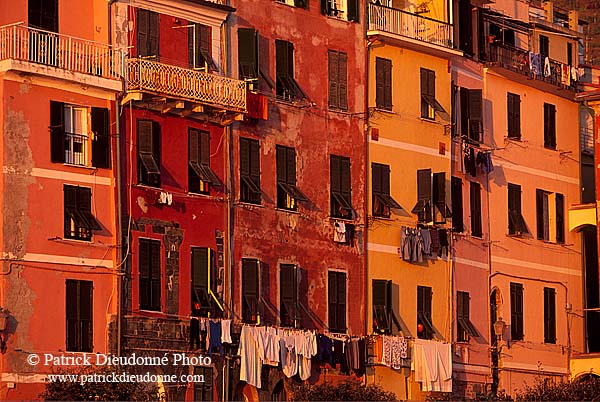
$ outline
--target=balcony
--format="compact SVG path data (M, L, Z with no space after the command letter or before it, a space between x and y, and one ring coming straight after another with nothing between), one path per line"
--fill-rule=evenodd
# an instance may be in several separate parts
M454 49L453 38L453 28L451 24L412 13L406 11L372 3L368 4L368 30L367 34L370 36L377 35L393 39L397 39L405 44L423 45L448 51L449 50L454 53L462 54Z
M0 71L17 70L34 74L59 78L118 91L122 90L121 78L123 74L123 53L109 45L38 29L33 29L19 23L0 27Z
M544 83L555 90L557 89L570 91L572 96L576 90L576 85L570 78L564 79L562 70L563 64L549 58L549 71L545 71L543 58L541 61L541 65L532 70L530 63L530 52L524 49L518 48L508 44L499 42L494 43L486 43L484 50L484 60L492 67L500 67L521 76L527 80L534 80L540 83Z
M149 107L158 106L163 111L179 112L184 115L209 113L213 115L219 112L245 113L246 109L246 85L244 81L195 70L157 62L145 59L130 59L126 61L127 76L126 89L128 93L128 99L140 101L147 101Z

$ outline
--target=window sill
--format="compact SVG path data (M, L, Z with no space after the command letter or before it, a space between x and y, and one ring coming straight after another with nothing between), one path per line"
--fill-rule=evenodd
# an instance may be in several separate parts
M63 163L63 166L65 166L77 168L89 170L93 170L94 171L99 169L96 167L84 165L73 164L67 163Z
M348 21L347 16L341 17L336 16L327 14L328 15L324 15L329 19L346 23L351 23L354 22L349 20ZM346 11L343 11L342 14L346 14Z
M332 221L340 221L342 222L354 224L356 221L355 219L343 218L336 217L332 216L329 216L329 220Z
M93 239L87 240L70 238L62 237L57 237L54 239L48 239L51 240L58 240L66 242L71 242L79 244L89 244L87 245L94 244Z
M274 3L283 6L285 6L296 9L302 9L306 10L306 8L300 7L298 7L292 4L287 4L287 3L283 1L279 1L275 0Z
M391 216L392 215L388 216L370 215L370 218L376 219L378 220L391 221L393 220Z
M252 207L265 208L265 205L261 204L257 204L245 201L238 200L237 204L236 204L237 206L248 207Z
M392 110L394 109L387 109L377 106L376 105L373 109L374 111L386 114L391 114L395 115L396 113Z
M352 116L352 113L347 110L349 109L342 109L330 106L328 106L328 112L333 113L345 115Z
M276 95L275 99L275 103L296 108L306 108L308 103L310 103L308 101L304 104L302 104L303 100L299 99L286 100Z
M512 137L507 135L507 136L503 137L505 138L505 140L516 142L523 142L522 137Z
M274 209L279 212L285 213L289 213L293 214L300 215L300 212L296 209L297 210L283 208L277 207Z
M420 116L419 119L423 122L425 122L437 124L437 122L435 118L431 118Z
M164 191L162 187L154 187L150 185L142 183L137 183L132 185L134 187L142 189L148 189L158 191Z

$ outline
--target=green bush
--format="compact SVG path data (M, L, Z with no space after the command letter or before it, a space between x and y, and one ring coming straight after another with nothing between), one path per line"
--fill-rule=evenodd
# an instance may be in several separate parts
M292 392L292 400L297 401L397 401L395 393L383 390L380 386L374 385L370 385L364 386L355 381L348 381L336 384L321 384L317 385L303 384L295 386Z
M135 382L87 382L83 384L80 381L46 382L45 390L39 397L45 400L62 401L71 401L75 400L86 401L122 401L126 400L139 401L158 400L160 397L157 386L154 384ZM60 375L71 375L84 376L96 374L99 375L108 375L113 372L117 373L121 371L117 368L103 367L90 367L80 368L60 368L53 370L53 374Z
M589 377L583 380L571 382L566 382L562 380L556 381L550 378L537 378L532 386L526 385L522 391L517 394L517 401L577 401L600 400L600 379L596 377Z

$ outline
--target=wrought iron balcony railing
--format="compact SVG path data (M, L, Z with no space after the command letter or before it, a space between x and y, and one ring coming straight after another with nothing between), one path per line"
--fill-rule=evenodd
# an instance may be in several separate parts
M11 59L53 67L73 72L91 75L104 78L117 80L122 77L124 56L122 52L113 48L109 45L51 32L27 27L21 24L14 24L0 27L0 60Z
M401 10L371 3L368 4L368 31L381 31L437 45L448 48L453 48L453 28L451 24Z
M128 59L126 63L127 67L127 91L137 91L169 96L200 103L204 103L229 110L246 111L246 85L244 81L221 76L144 59Z

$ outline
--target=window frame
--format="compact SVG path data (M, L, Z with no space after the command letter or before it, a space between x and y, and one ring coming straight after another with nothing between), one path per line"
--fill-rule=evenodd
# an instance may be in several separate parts
M249 258L242 258L241 275L242 282L241 287L242 306L241 313L241 321L245 323L257 323L261 314L261 305L260 266L260 260Z
M59 9L58 0L36 0L36 2L29 0L28 3L28 26L38 29L57 33L59 28ZM50 7L43 7L50 5ZM35 15L38 18L34 18Z
M328 272L328 300L327 304L328 308L328 331L335 333L346 333L347 329L347 276L346 272L330 270Z
M432 170L430 169L421 169L417 170L417 202L411 211L411 213L416 214L419 222L424 223L433 221L432 204Z
M93 281L66 279L65 284L65 304L66 308L65 315L66 333L65 342L65 350L69 352L93 352L93 328L94 324L93 303ZM84 312L86 303L89 307L88 312ZM87 341L83 338L86 333ZM73 296L76 300L70 300ZM88 317L81 317L86 315Z
M210 132L193 128L188 128L188 192L209 195L212 187L218 187L224 185L210 166Z
M307 99L307 97L297 82L294 77L294 67L295 62L294 51L294 46L292 42L278 39L275 40L276 48L276 95L278 99L290 102Z
M63 233L65 239L69 239L85 241L92 241L92 231L103 229L95 217L91 212L92 197L91 188L64 184L63 187L63 203L64 229Z
M153 120L137 119L137 163L138 183L152 187L161 188L161 140L160 125Z
M136 10L136 30L135 34L136 40L136 44L135 48L136 52L136 57L141 58L150 58L154 61L158 61L160 58L160 15L156 12L144 9L138 8Z
M219 70L212 56L212 27L198 23L191 23L188 32L188 62L190 69L208 72Z
M260 167L260 144L258 140L242 137L240 137L240 202L255 204L260 205L262 201L262 193L260 183L261 170Z
M513 183L508 183L507 189L508 195L508 235L524 235L529 234L526 223L522 215L521 190L521 186Z
M522 341L524 338L523 324L524 300L523 296L524 292L523 285L519 283L510 282L510 291L511 327L511 340L516 341Z
M199 310L202 317L211 314L215 315L220 307L215 301L216 279L217 274L215 264L213 250L209 247L204 247L192 246L190 250L191 260L191 268L190 305L193 310L195 302L200 305Z
M330 211L331 217L345 219L353 219L354 209L352 205L351 161L349 157L334 155L330 155Z
M475 328L470 319L470 293L462 291L457 291L457 302L456 306L457 310L457 342L468 342L470 338L479 336L478 332Z
M280 303L279 305L280 311L279 318L281 327L297 327L297 324L300 319L299 309L298 288L298 267L294 264L282 264L280 266L280 278L279 285L280 295L279 299ZM290 284L286 283L286 279L290 281Z
M139 309L146 311L162 311L162 257L161 249L162 242L158 240L146 238L138 238L138 247L139 253L138 257L139 291ZM141 262L144 255L142 250L143 247L147 247L147 266ZM143 296L146 292L147 296Z
M392 209L402 209L401 205L390 195L390 169L389 165L373 162L372 161L371 166L372 175L371 176L371 196L372 200L371 205L371 210L372 216L377 217L390 218Z
M565 199L564 195L560 193L555 193L555 211L556 215L555 219L556 225L556 243L561 244L565 244Z
M451 119L447 112L437 100L435 95L436 77L436 71L421 67L420 70L420 86L421 112L420 114L422 119L434 121L436 117L436 113L440 115L444 120L451 121Z
M537 239L548 242L550 241L550 195L551 193L541 189L536 189L536 213Z
M373 331L379 333L385 333L390 334L392 329L392 308L391 303L392 281L390 280L373 279L372 282L372 295L371 293L373 310ZM383 295L380 294L380 288L383 289ZM377 301L383 301L383 303L375 302Z
M432 288L427 286L417 286L417 337L420 339L433 339L433 335L436 333L432 323ZM423 330L422 334L419 333L418 328L419 324L423 325Z
M296 152L294 148L280 145L276 145L276 169L277 191L277 208L293 211L297 210L298 201L308 201L308 198L298 189L296 181Z
M461 130L461 135L463 138L467 138L472 142L476 144L483 142L483 108L482 89L470 89L462 87L460 89L460 108Z

